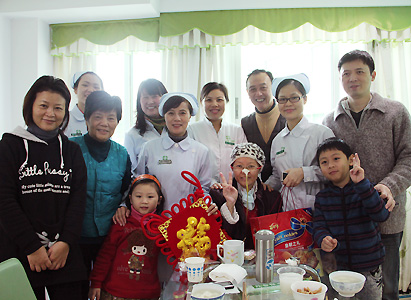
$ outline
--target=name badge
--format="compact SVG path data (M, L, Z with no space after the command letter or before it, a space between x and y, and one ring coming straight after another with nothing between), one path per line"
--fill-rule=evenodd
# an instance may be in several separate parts
M232 140L230 136L226 136L225 144L230 145L235 145L235 141L233 140Z
M281 151L280 149L277 153L276 151L276 156L281 156L285 155L286 151L285 153L285 147L281 147Z
M83 135L81 131L82 130L76 130L76 132L75 133L71 133L71 137L73 137L82 136Z
M160 165L165 164L172 164L172 160L170 160L169 161L168 156L162 156L164 157L160 160L158 160L158 164Z

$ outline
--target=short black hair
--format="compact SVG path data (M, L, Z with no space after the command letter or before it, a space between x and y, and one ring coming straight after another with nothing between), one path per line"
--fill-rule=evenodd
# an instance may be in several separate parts
M188 108L191 116L193 112L193 110L192 106L188 100L181 96L176 96L178 95L170 97L164 104L163 109L163 115L165 116L166 113L173 108L177 108L179 105L185 101L188 105Z
M97 111L109 112L115 109L118 123L122 117L122 108L121 99L117 96L112 96L104 91L93 91L87 98L84 115L85 120L89 120L92 114Z
M289 79L285 79L279 84L275 92L275 99L278 99L278 95L281 88L290 84L294 85L295 88L301 93L303 97L307 94L305 89L301 82L297 81L299 80Z
M371 74L373 73L375 69L375 65L374 61L372 57L367 51L361 50L352 50L341 57L338 64L338 71L340 71L343 64L353 61L357 60L361 60L364 64L368 65Z
M325 140L318 146L316 154L316 160L319 165L319 158L321 154L322 153L328 150L337 150L341 151L346 155L347 159L353 154L353 153L349 145L343 140L335 137L332 137Z
M206 84L205 84L202 89L200 95L200 102L204 100L207 95L212 91L215 90L220 90L224 95L226 102L229 102L228 92L226 86L223 84L215 82L210 82Z
M33 105L37 96L37 94L46 91L59 94L65 99L65 115L62 124L59 124L59 127L63 130L67 127L69 120L69 107L71 99L71 95L66 85L62 79L57 78L53 76L49 76L45 75L37 79L30 88L26 95L24 99L23 106L23 117L25 122L28 127L34 124L33 115Z
M258 75L256 74L264 73L270 78L270 82L272 82L274 78L273 77L272 73L269 71L267 71L263 69L257 69L253 70L250 74L248 74L246 81L246 86L247 86L249 78L253 75Z

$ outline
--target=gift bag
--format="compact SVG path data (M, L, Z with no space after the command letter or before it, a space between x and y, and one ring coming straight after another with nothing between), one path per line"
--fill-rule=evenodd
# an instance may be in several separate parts
M275 263L286 262L284 261L292 256L299 258L301 263L307 264L315 268L318 264L318 256L311 250L314 248L314 244L312 236L313 229L312 220L313 217L311 208L302 208L293 210L249 219L253 237L255 243L255 233L262 229L267 229L272 231L275 235L274 243L275 259ZM284 193L284 188L281 192L284 201L293 201L290 192Z

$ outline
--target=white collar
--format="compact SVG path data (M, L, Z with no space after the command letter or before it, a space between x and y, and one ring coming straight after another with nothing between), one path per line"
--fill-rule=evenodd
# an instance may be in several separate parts
M71 111L71 116L69 117L73 117L78 121L84 121L85 119L84 120L84 115L78 107L78 105L76 105Z
M162 138L162 144L165 150L170 149L173 145L177 144L183 151L187 151L190 148L192 139L187 135L187 137L183 140L178 143L174 142L170 137L168 133L169 132L163 133L167 130L163 129Z

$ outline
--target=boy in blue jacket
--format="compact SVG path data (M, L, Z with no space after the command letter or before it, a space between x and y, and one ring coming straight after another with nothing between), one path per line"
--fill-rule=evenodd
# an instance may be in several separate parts
M362 273L367 279L363 290L355 296L359 299L382 299L382 278L381 265L384 260L385 253L377 223L387 220L389 213L385 207L385 203L381 198L371 182L364 177L364 169L361 168L358 154L353 154L349 146L343 141L337 138L329 138L319 145L317 152L317 159L323 175L330 181L329 185L316 195L314 215L314 239L324 252L331 252L335 254L337 269L354 271Z

